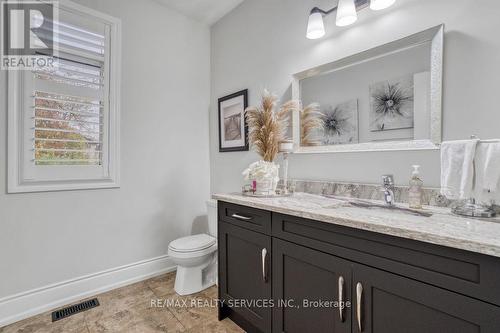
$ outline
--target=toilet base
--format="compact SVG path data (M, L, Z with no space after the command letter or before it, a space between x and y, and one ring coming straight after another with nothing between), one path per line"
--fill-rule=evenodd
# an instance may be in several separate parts
M211 261L209 264L205 264L197 266L190 267L178 266L177 269L174 288L177 294L182 295L187 295L199 292L210 287L214 285L216 281L216 267L215 263Z

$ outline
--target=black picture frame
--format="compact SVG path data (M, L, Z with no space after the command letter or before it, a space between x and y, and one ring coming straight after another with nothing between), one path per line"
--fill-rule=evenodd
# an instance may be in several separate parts
M219 140L219 152L226 152L245 151L249 151L248 134L248 125L245 116L244 112L248 105L248 88L243 90L239 91L229 95L222 97L218 99L218 118ZM241 96L243 96L243 101L244 107L241 111L241 115L244 121L244 144L240 146L228 147L222 147L222 137L221 133L223 129L221 127L222 114L221 105L224 102Z

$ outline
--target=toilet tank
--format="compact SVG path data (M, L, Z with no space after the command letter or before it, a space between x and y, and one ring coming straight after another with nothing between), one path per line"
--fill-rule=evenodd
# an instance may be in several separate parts
M217 237L217 201L212 199L213 200L209 200L206 202L207 206L208 224L209 234L212 236Z

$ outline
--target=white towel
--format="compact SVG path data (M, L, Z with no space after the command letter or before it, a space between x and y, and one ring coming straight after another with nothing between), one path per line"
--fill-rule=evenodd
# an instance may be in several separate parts
M500 176L500 143L489 143L480 143L477 145L475 161L476 177L474 192L474 197L478 203L486 204L490 204L493 202L500 203L500 190L499 186Z
M484 168L483 185L483 189L489 192L498 192L498 183L500 179L500 142L495 142L493 143L480 143L480 145L486 145L487 147L485 163Z
M470 140L463 140L443 142L441 146L441 193L450 199L467 199L471 197L473 184L474 172L474 158L478 141L477 139L472 139Z

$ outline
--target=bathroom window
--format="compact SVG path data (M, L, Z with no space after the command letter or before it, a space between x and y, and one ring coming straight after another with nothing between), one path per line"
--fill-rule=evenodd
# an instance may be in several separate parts
M120 20L75 4L65 3L57 6L57 19L52 20L53 32L47 33L55 44L54 54L48 55L53 65L25 70L9 71L9 153L8 157L9 171L8 191L12 193L42 191L119 187L119 112ZM43 29L38 35L44 35Z

